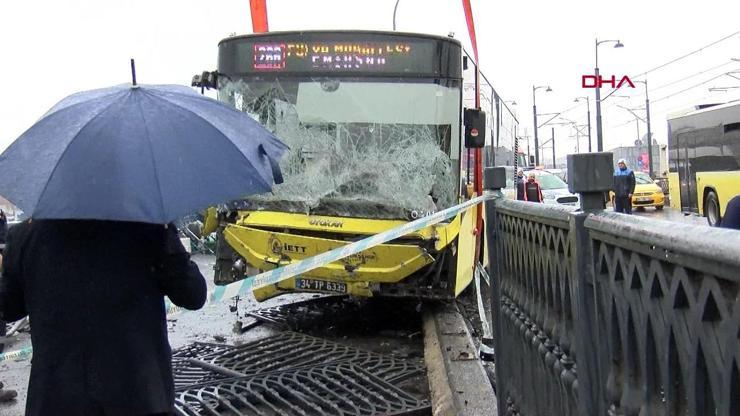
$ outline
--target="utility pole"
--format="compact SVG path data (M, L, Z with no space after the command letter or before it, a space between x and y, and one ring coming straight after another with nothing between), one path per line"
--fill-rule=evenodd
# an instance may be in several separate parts
M553 169L557 168L556 167L556 161L555 142L554 127L551 127L552 155Z
M539 150L538 127L537 117L536 98L536 90L543 88L546 88L546 92L551 92L552 90L549 85L547 86L534 86L534 84L532 88L533 94L533 107L534 137L535 159L535 165L539 165Z
M591 123L590 108L590 104L588 96L586 96L587 105L587 109L588 129L588 150L590 154L592 152L592 148L591 127Z
M646 116L647 124L648 158L649 176L654 179L653 163L652 142L651 129L650 112L647 80L644 81L645 87L646 101Z
M591 153L592 151L592 144L591 125L590 104L590 100L588 96L584 96L580 97L576 97L574 101L575 102L579 102L580 99L585 99L587 104L587 117L588 129L587 133L588 137L588 152Z
M533 86L533 119L534 137L535 159L535 166L539 165L539 151L538 128L537 116L536 97L536 88L537 87Z

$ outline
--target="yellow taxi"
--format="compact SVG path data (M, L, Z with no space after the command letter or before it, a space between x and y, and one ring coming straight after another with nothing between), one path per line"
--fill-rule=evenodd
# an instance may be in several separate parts
M635 190L632 197L632 204L633 208L638 207L655 207L656 210L662 210L665 203L665 196L660 186L658 186L647 173L634 171L636 183ZM614 192L610 190L610 198L613 205L614 201Z

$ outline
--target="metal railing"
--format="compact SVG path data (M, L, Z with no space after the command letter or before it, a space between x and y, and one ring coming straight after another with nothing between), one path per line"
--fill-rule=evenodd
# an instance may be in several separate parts
M740 413L740 232L652 220L603 211L603 191L611 182L611 153L569 155L569 172L581 172L582 179L570 184L571 192L581 192L582 209L529 203L498 198L486 203L487 232L492 279L497 390L502 415L734 415ZM487 172L487 190L499 193L503 170L494 167Z

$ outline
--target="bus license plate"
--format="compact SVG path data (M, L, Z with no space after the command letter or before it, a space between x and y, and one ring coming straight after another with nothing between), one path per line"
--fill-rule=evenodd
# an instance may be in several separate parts
M347 288L346 283L340 282L329 281L310 279L300 278L295 279L295 288L305 290L326 291L340 293L347 293Z

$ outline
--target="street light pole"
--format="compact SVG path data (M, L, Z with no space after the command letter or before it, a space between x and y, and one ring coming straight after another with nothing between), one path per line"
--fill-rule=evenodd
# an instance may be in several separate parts
M598 83L599 78L598 55L598 49L599 43L597 38L595 45L595 70L594 72L596 79L597 84L595 89L596 109L596 118L597 140L597 151L602 153L603 149L602 122L601 113L601 107L600 86Z
M396 0L393 13L393 31L396 31L396 18L397 8L400 1L401 0Z
M595 75L597 84L595 89L596 105L597 142L597 152L603 152L603 136L602 127L601 104L601 98L599 80L598 47L601 43L610 42L616 42L614 48L620 48L624 46L619 40L606 40L600 41L596 38L595 43Z

